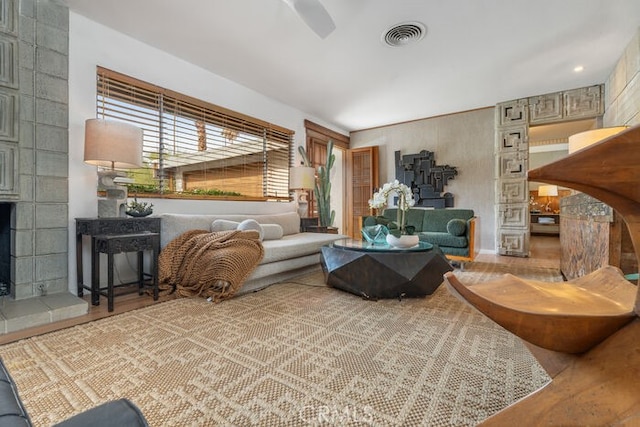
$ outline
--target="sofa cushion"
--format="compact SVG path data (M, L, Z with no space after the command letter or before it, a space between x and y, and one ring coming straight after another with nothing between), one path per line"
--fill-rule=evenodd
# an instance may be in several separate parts
M258 232L259 236L259 240L262 241L263 239L263 235L264 235L262 226L255 220L253 219L246 219L238 224L237 229L243 231L253 230Z
M446 232L419 232L418 235L421 241L425 241L429 243L435 244L441 247L450 247L465 248L469 245L466 236L454 236Z
M247 216L254 219L261 224L277 224L281 226L283 230L283 236L300 233L300 215L296 212L267 215L259 215Z
M461 236L465 234L466 230L466 221L462 219L458 218L454 218L449 220L446 227L448 233L454 236Z
M209 214L187 214L165 213L156 215L162 219L161 232L161 247L163 248L172 240L187 231L197 229L206 230L210 230L213 222L218 219L222 219L239 223L246 219L254 219L261 224L277 224L282 227L284 235L295 234L300 232L300 218L297 212L288 212L284 213L264 215L236 214L223 215Z
M231 221L222 219L217 219L212 222L211 226L210 231L213 232L227 231L236 230L240 223L235 221Z
M284 234L283 229L279 224L261 224L263 231L263 240L277 240L282 238Z
M462 219L466 221L470 219L474 216L474 211L469 209L453 209L449 208L447 209L430 209L424 211L424 215L423 222L419 230L426 232L447 232L447 225L449 221L454 218L458 219Z
M308 233L306 232L293 235L286 235L281 238L283 239L266 241L263 242L264 252L264 256L260 264L266 264L272 262L300 257L305 256L319 252L321 247L334 241L341 237L334 234L326 233Z
M405 225L414 227L417 232L422 229L424 209L411 209L405 213ZM397 208L389 208L384 210L383 215L386 218L394 222L397 222Z

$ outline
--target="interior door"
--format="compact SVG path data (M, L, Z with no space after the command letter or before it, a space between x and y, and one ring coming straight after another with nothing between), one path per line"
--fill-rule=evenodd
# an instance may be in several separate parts
M345 185L346 164L345 160L346 154L349 144L349 137L338 133L307 120L305 120L306 140L306 148L311 164L315 168L326 163L327 145L330 139L334 143L333 153L337 158L331 173L331 207L336 213L335 221L333 225L338 228L340 233L344 233L345 228L346 202L345 195L348 191ZM317 207L312 193L309 202L309 216L317 216Z
M347 151L346 186L347 191L346 200L347 208L345 224L345 233L355 239L360 239L360 217L371 214L368 201L379 186L378 146L372 146L355 149L351 149Z

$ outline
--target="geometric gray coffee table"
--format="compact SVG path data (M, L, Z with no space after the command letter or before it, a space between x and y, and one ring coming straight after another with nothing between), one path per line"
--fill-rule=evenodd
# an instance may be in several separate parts
M432 294L444 281L443 274L453 269L439 247L421 241L417 247L402 249L394 248L384 244L372 244L361 240L343 239L321 248L321 263L327 285L373 300L385 298L421 297Z

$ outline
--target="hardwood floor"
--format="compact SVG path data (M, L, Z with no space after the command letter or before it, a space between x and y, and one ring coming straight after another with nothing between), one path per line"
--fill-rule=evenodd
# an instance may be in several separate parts
M66 328L100 319L145 307L153 304L157 304L172 299L172 296L159 297L158 301L154 301L152 295L145 295L140 296L135 292L124 295L117 296L114 301L114 311L108 312L106 298L101 298L99 306L92 306L90 300L90 295L85 294L83 298L89 305L89 310L87 314L82 316L72 318L61 321L0 335L0 345L37 335L43 334L57 330Z
M153 304L157 304L172 299L172 296L161 297L156 301L149 295L138 296L137 292L116 297L113 312L108 312L106 299L102 298L99 306L91 306L89 296L85 294L84 298L89 304L89 312L85 315L53 323L6 334L0 335L0 345L26 338L66 328L145 307ZM531 254L529 258L524 258L485 254L480 254L476 259L480 262L489 262L509 264L527 265L548 268L559 268L560 250L558 236L531 236L530 244Z
M526 258L520 257L505 256L492 254L480 254L476 259L477 261L519 265L526 265L534 267L549 268L560 268L560 245L558 236L546 235L532 235L530 238L530 256Z

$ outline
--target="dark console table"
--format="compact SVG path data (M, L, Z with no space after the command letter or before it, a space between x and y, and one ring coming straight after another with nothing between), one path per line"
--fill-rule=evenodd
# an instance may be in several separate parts
M152 277L154 299L158 299L158 257L160 249L160 233L161 219L154 217L137 218L116 217L112 218L76 218L77 293L79 297L83 296L84 289L91 290L91 300L93 305L99 305L100 294L108 298L108 310L113 311L114 288L137 283L140 294L144 286L144 280L143 263L144 251L152 251L152 257L151 264L152 272L146 276ZM124 252L137 252L138 258L138 281L119 285L113 285L113 254ZM91 285L87 286L83 282L83 236L91 236ZM108 281L106 292L100 286L100 271L99 264L100 252L108 255Z

